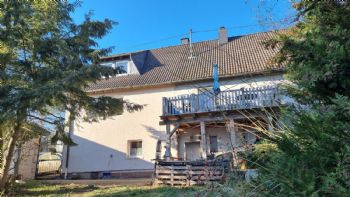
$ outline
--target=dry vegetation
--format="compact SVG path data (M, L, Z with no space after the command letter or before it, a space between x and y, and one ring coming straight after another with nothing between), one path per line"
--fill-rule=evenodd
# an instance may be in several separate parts
M163 187L141 186L115 186L111 185L107 186L87 185L75 184L57 185L49 184L38 181L31 181L24 184L18 184L14 189L11 194L11 196L85 196L96 196L100 197L105 196L141 196L145 197L150 196L150 197L165 196L195 196L199 194L203 188L199 187L177 188Z

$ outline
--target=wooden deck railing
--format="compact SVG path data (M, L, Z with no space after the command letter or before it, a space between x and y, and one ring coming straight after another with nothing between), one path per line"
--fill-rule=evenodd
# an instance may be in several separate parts
M170 98L163 97L163 116L170 115L185 114L203 112L223 111L227 110L246 109L278 106L281 100L281 96L277 87L273 86L263 86L265 87L245 88L234 90L229 90L221 91L218 95L214 95L214 94L208 91L200 94L182 95L183 96L169 97Z
M179 166L177 165L165 166L157 164L155 170L155 184L158 185L182 186L200 185L208 182L217 181L223 181L225 172L223 166L201 166L183 165Z

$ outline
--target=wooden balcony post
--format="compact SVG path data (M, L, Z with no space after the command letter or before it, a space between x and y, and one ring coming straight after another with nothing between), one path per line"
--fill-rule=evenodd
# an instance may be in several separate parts
M207 157L207 148L206 137L205 122L201 121L200 124L200 129L201 139L200 143L202 152L202 158L206 159Z
M171 154L171 138L170 131L171 133L170 128L170 124L167 124L166 127L166 148L165 152L164 159L168 161L170 160L172 155Z
M238 146L237 142L238 144L237 140L236 129L235 124L233 119L230 119L227 126L229 134L230 134L230 141L231 145L230 143L232 149L236 148Z
M164 96L162 99L163 114L163 115L167 115L169 112L168 113L169 106L167 100L166 96L165 98Z
M274 130L273 125L273 117L270 115L268 115L267 119L268 127L268 131L272 132Z
M198 111L199 104L198 95L192 94L190 95L191 107L191 112L198 112L199 110Z

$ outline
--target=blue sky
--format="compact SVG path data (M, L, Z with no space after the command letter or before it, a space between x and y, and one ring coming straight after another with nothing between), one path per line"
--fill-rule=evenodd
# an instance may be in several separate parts
M73 14L73 18L76 22L80 22L84 19L84 14L91 10L94 12L93 18L101 20L107 18L118 22L110 34L99 41L100 47L114 47L113 53L120 53L180 44L180 37L187 37L190 28L194 30L193 41L195 42L217 38L217 30L220 26L224 26L228 28L229 36L234 36L248 34L282 27L288 25L282 20L293 15L293 11L288 0L85 0L79 8Z

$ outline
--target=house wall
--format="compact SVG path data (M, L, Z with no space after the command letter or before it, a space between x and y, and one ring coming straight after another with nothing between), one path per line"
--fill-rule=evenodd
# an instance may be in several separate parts
M68 173L77 172L111 171L142 170L150 170L154 167L152 158L155 159L156 145L158 139L163 141L162 150L164 155L165 135L165 126L159 126L160 117L162 113L162 97L170 97L185 94L198 93L197 87L208 87L212 84L208 82L206 83L197 83L167 87L119 92L104 94L106 95L118 98L122 98L131 102L146 105L142 111L132 113L126 112L122 115L114 116L96 123L89 123L78 121L72 136L73 140L79 145L70 148ZM252 87L270 85L283 82L282 74L272 76L263 76L251 78L243 78L221 81L221 89L238 89L244 87ZM129 158L127 153L128 147L127 145L129 140L142 140L142 157L138 158ZM208 129L208 133L215 132L219 133L219 139L223 139L227 138L227 133L220 130L214 130ZM172 154L177 156L177 144L173 142ZM224 143L219 143L220 147L225 147ZM180 156L184 150L180 148ZM66 155L64 149L64 161ZM62 165L65 166L65 161Z
M231 137L229 132L226 127L207 127L207 125L205 130L206 134L206 142L208 153L209 155L210 153L210 136L217 136L217 138L218 152L214 154L218 155L232 150L232 147L238 147L243 145L247 142L251 144L255 142L256 138L253 130L248 132L242 130L237 128L236 129L237 134L236 135L237 139L236 140L231 142ZM180 158L185 159L186 157L186 142L191 142L191 136L198 135L200 135L200 129L198 126L197 128L191 129L186 129L184 133L182 133L177 136L178 152L178 153L177 157ZM247 139L243 139L243 134L245 134Z
M212 127L210 128L206 128L206 135L207 149L209 153L209 149L210 146L209 141L209 136L217 136L218 148L218 153L223 153L228 151L232 149L231 148L230 133L225 129L227 128L218 128ZM185 159L186 157L186 142L190 142L191 140L191 136L196 135L200 135L200 128L196 128L194 129L188 129L187 128L186 133L181 134L177 137L178 141L178 148L179 146L178 153L178 157L181 158Z

